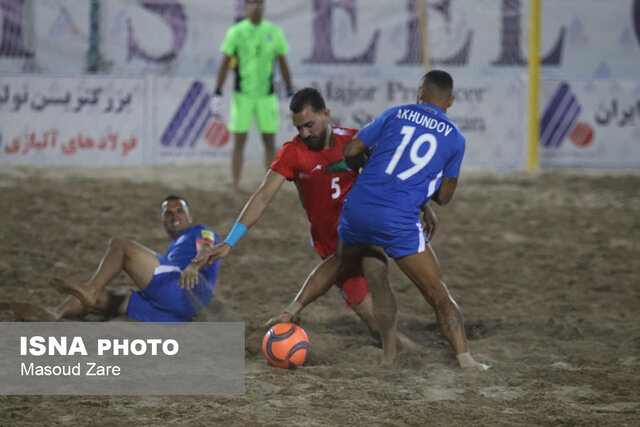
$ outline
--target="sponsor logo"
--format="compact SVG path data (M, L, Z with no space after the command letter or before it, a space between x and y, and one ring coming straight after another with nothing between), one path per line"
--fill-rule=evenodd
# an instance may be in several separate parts
M213 116L209 108L210 94L205 91L204 84L198 80L192 83L175 111L161 137L161 144L165 147L181 148L186 147L194 148L199 140L204 137L211 147L222 147L228 142L229 136L226 126L218 118Z
M568 135L572 142L576 147L583 148L588 146L592 143L594 136L594 131L592 126L586 123L578 121L582 108L578 100L567 83L562 83L558 88L551 98L543 113L540 125L540 144L545 148L559 148Z

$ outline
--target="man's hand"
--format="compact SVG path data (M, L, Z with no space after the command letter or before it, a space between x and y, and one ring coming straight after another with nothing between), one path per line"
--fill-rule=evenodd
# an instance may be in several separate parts
M221 91L215 91L211 98L210 99L210 109L211 113L215 116L219 116L220 115L220 111L222 104L222 95Z
M437 229L438 221L434 211L432 209L427 203L422 208L422 218L423 226L425 230L428 240L431 240Z
M345 158L345 161L348 167L353 171L359 171L366 163L369 159L370 155L370 150L368 149L355 156Z
M179 282L179 287L189 290L193 289L199 282L199 269L197 264L191 263L182 271Z
M192 259L192 263L199 264L199 263L207 261L207 264L212 264L218 260L226 257L229 253L232 247L227 243L222 242L218 244L211 248L204 248Z
M289 323L293 321L293 317L295 317L291 314L286 312L283 312L279 314L279 315L272 318L267 321L264 325L265 327L270 328L276 324L281 323Z
M277 316L270 319L265 323L265 327L270 327L278 323L287 323L291 322L295 323L299 322L299 315L304 306L298 301L294 300Z

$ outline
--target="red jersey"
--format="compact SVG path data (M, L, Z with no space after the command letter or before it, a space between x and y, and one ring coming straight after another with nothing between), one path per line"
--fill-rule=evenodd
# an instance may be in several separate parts
M337 231L338 219L342 209L344 197L351 188L357 176L357 171L335 170L335 164L343 160L342 148L356 135L357 130L348 128L332 127L333 135L333 141L330 148L317 151L309 150L298 134L293 140L287 142L281 147L271 165L271 169L297 184L310 223L311 235L316 252L323 257L331 255L335 251L337 243Z

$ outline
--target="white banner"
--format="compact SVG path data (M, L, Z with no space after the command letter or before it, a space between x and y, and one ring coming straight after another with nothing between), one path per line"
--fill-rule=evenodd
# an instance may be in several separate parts
M126 165L176 163L229 162L232 141L224 122L213 118L209 110L210 90L206 79L154 77L139 78L79 77L6 77L0 77L0 164L80 165ZM540 143L541 167L640 168L640 83L633 81L572 81L568 82L544 82L542 94ZM455 84L456 100L447 115L461 128L467 139L464 169L516 170L524 168L526 161L526 84L524 80L458 79ZM391 106L415 102L417 81L309 78L299 80L300 84L318 88L325 98L334 124L358 129ZM281 129L277 137L278 145L292 138L298 131L292 126L286 97L281 96ZM263 151L258 132L254 126L244 155L248 163L260 163ZM228 118L229 94L223 102L223 116Z
M554 82L548 81L543 83L540 142L541 148L541 166L546 167L632 168L640 168L640 81L567 81Z
M139 78L81 77L12 77L0 76L0 164L78 165L135 165L143 163L143 144L145 133L145 81Z
M265 17L283 28L291 46L289 60L294 78L322 75L333 76L394 78L422 71L423 48L415 0L279 0L265 2ZM190 76L216 73L221 57L219 48L228 28L243 14L243 0L111 0L100 2L93 28L98 31L99 69L101 73L136 75L149 72ZM595 78L632 79L640 75L640 0L557 0L542 2L541 54L543 78L591 79ZM455 76L511 76L526 71L529 25L528 0L424 0L426 7L427 47L431 65L448 68ZM3 21L0 55L0 72L82 73L86 71L92 36L91 3L85 0L2 0L0 10Z
M209 109L210 87L205 79L156 77L150 76L145 79L6 77L0 79L0 153L0 162L18 164L77 165L103 165L185 163L228 163L233 143L224 122L213 118ZM525 82L520 80L506 80L481 79L472 81L456 81L456 101L448 113L468 139L464 164L465 168L489 168L499 170L523 169L525 162ZM315 87L323 94L335 125L360 128L385 110L395 105L415 102L418 80L410 81L367 79L315 79L300 79L300 84ZM292 126L287 97L280 96L281 129L277 136L278 146L294 137L298 131ZM264 155L258 131L254 126L245 152L247 163L259 163ZM230 97L227 93L223 103L223 117L227 118Z

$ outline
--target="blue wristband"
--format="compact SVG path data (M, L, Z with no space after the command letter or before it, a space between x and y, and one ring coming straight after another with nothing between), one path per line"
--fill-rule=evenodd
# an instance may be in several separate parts
M229 246L234 246L244 235L248 231L247 227L243 224L239 222L235 222L229 234L223 242L231 245Z

